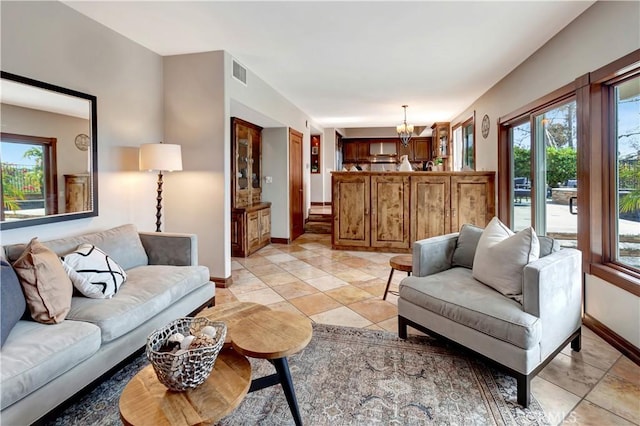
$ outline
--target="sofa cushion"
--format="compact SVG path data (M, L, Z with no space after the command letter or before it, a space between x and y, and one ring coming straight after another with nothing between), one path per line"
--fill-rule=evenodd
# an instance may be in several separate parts
M456 243L456 247L453 253L452 262L452 266L462 266L471 269L473 266L474 257L477 245L484 229L470 224L463 224L460 230Z
M540 247L540 252L539 257L541 258L560 250L560 245L558 241L550 237L544 236L538 236L539 243Z
M148 258L136 229L134 225L129 224L99 232L47 241L42 243L51 249L59 256L63 256L72 251L81 244L88 243L99 247L126 270L134 267L148 264ZM8 259L15 259L24 248L24 245L18 244L5 247Z
M518 303L474 279L471 270L465 268L457 267L436 274L424 277L407 277L400 284L400 297L414 304L450 320L524 349L530 349L539 343L541 332L541 322L538 318L523 311L522 306Z
M109 256L98 248L90 244L85 244L79 245L75 251L64 256L63 260L63 264L73 284L84 296L92 298L109 298L116 294L120 287L125 281L127 276L125 271Z
M80 321L85 321L95 324L101 328L102 342L108 342L125 334L151 318L192 291L204 285L214 285L209 282L208 269L203 266L183 266L149 265L134 268L128 271L128 281L112 299L92 299L74 296L68 318Z
M495 216L483 231L477 246L472 269L474 278L507 296L519 301L522 299L523 269L529 262L538 259L540 250L538 237L532 227L523 230L515 234Z
M32 319L39 322L48 324L59 323L63 321L70 309L73 286L60 260L55 253L33 238L13 265L14 269L18 275Z
M92 324L66 320L61 323L52 325L45 325L30 321L19 321L14 328L2 349L2 366L0 380L1 409L5 408L69 370L98 351L101 341L99 328Z
M18 277L10 264L1 258L0 289L0 347L2 347L15 324L20 320L25 312L26 306L26 302Z

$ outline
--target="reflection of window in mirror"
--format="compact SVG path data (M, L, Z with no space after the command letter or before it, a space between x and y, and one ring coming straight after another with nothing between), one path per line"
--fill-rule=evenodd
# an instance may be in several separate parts
M5 72L0 70L0 110L2 141L0 152L2 178L0 220L0 229L9 229L81 218L97 216L97 178L95 174L97 161L97 119L96 100L94 96ZM17 180L17 169L29 180L25 184ZM84 191L78 191L80 180Z
M3 203L1 214L1 220L11 220L44 216L58 213L56 170L56 138L46 138L34 136L0 133L1 139L0 151L1 155L1 167L2 181L1 192Z

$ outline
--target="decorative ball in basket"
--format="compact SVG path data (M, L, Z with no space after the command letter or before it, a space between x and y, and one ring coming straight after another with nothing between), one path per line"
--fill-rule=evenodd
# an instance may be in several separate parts
M183 391L197 387L209 377L217 357L224 344L227 330L226 324L222 322L211 321L202 317L186 317L176 319L160 329L154 331L147 339L146 355L152 365L160 382L172 391Z

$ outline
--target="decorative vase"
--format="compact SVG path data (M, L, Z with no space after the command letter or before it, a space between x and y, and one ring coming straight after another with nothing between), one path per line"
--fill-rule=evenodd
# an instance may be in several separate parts
M408 155L402 155L400 159L401 161L401 163L398 170L401 171L413 171L413 169L408 159Z

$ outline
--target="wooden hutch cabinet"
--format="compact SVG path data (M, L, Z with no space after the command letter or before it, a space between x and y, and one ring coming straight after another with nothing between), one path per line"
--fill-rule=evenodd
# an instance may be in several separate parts
M65 174L65 213L82 212L91 210L91 179L89 174Z
M271 228L270 215L270 202L262 202L261 193L262 178L261 173L261 127L235 117L231 119L232 139L232 177L231 181L232 189L231 240L232 257L246 257L270 243Z
M444 171L448 171L452 170L452 156L450 128L450 123L446 122L437 122L432 125L432 145L431 149L433 159L441 158L444 166Z

